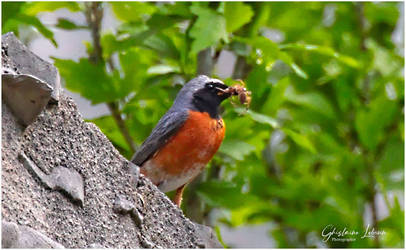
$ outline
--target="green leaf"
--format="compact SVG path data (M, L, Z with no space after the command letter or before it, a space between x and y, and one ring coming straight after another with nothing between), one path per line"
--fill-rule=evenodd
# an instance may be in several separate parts
M256 50L258 58L264 61L267 66L270 66L278 59L289 65L296 74L300 77L307 79L308 77L306 73L296 64L294 62L292 58L287 54L279 49L278 45L274 42L267 38L262 36L259 36L254 38L246 38L236 37L235 39L238 41L243 42L252 46L258 50Z
M403 69L404 65L404 58L400 58L392 51L387 48L380 46L376 41L372 40L368 40L365 45L373 52L373 56L374 60L372 61L373 65L373 69L379 72L385 76L389 76L397 74ZM404 82L402 78L402 83Z
M19 29L21 25L24 25L33 27L46 38L49 39L57 48L57 44L53 36L53 32L43 25L38 18L33 15L28 15L26 12L27 7L31 6L37 3L18 3L11 2L2 4L2 32L8 32L13 31L18 37L19 33Z
M235 108L235 111L240 114L243 115L247 114L255 121L261 123L270 125L272 128L276 128L280 127L280 126L277 120L269 116L262 114L256 112L251 110L247 110L243 108Z
M47 38L53 43L56 48L57 46L57 44L55 38L54 40L54 35L52 31L42 24L41 22L37 17L20 14L18 20L28 25L30 25L36 28L43 36Z
M241 194L241 188L235 184L230 182L222 181L217 181L213 180L209 181L200 184L197 190L198 195L203 198L206 202L212 206L219 207L229 208L233 209L238 208L243 206L251 201L253 197L246 194Z
M268 63L271 62L275 61L279 57L279 53L280 51L277 44L269 39L265 37L261 36L258 36L253 38L235 37L235 40L245 43L254 47L260 50L261 51L258 51L259 56L263 58L264 61Z
M356 90L353 86L351 82L346 79L342 77L339 77L333 84L335 94L340 108L343 111L347 111L350 107L351 103L355 100L356 100Z
M9 20L16 17L21 11L21 10L26 3L20 2L8 2L2 4L2 20L3 32L6 32L10 30L5 31L4 29L8 20Z
M397 195L394 195L393 201L393 205L389 206L389 216L379 222L378 227L386 233L383 236L384 241L389 241L389 247L395 247L402 248L404 243L404 210L401 206ZM394 234L392 239L389 239L386 231L390 230Z
M18 19L10 18L12 19L7 19L9 20L5 23L3 23L2 32L6 33L11 32L13 32L18 38L19 34L19 28L21 25L25 25L24 23L17 20Z
M307 108L309 108L327 117L327 118L335 120L336 119L336 115L332 105L323 95L319 93L314 91L305 93L297 93L293 87L289 86L285 92L285 96L286 100L296 104L301 105Z
M191 54L196 54L200 51L210 46L214 45L221 40L228 42L228 39L226 29L225 18L214 11L208 8L195 5L191 7L191 12L198 16L197 20L194 24L190 31L190 37L194 39L192 43Z
M251 6L248 5L241 2L225 2L224 12L224 16L226 21L226 28L227 32L233 32L237 30L245 24L249 22L254 14L253 10L252 10Z
M123 44L118 41L115 35L111 33L106 33L101 36L100 42L103 49L103 58L106 59L110 57L114 52L124 50L128 48L120 45L122 45Z
M249 203L242 207L235 208L231 212L230 220L227 221L227 224L232 227L237 227L242 226L248 224L254 224L268 222L271 211L277 213L278 208L274 205L277 205L265 199L252 199ZM264 182L261 188L263 191L269 183L269 179L267 179L265 184ZM257 197L252 193L251 193L253 197Z
M404 163L404 145L403 141L400 140L400 138L391 138L385 146L381 159L378 161L378 165L377 169L385 173L389 173L393 170L396 170L403 169Z
M101 43L103 48L103 57L106 58L110 57L114 52L122 51L126 51L132 48L139 47L144 47L155 50L163 56L168 56L174 59L178 60L178 58L180 53L170 38L164 34L160 33L156 34L159 30L152 29L148 29L129 36L121 39L117 38L117 36L111 33L107 33L103 35L101 39Z
M229 248L223 240L221 235L220 228L217 224L214 228L216 235L219 241L223 247L224 248Z
M399 10L397 4L394 2L386 2L388 3L382 2L372 2L364 5L365 11L365 16L370 22L374 23L378 23L383 22L393 25L395 25L398 20L399 14Z
M164 34L160 33L161 34L154 35L144 40L144 45L149 48L153 49L163 57L168 57L173 59L177 61L180 59L180 53L176 46L175 45L172 39Z
M135 90L139 94L146 91L145 81L149 76L147 73L148 69L153 63L157 61L157 57L155 53L148 49L144 49L137 47L124 51L126 52L119 53L119 59L121 70L123 74L121 86L129 88L123 92L128 94L131 90Z
M310 140L305 136L294 131L290 129L284 128L282 128L283 132L288 136L298 145L308 150L312 153L316 153L316 149Z
M254 151L255 151L255 147L245 142L239 140L229 139L224 140L224 141L219 149L219 152L221 152L232 157L233 158L240 161L244 160L244 157Z
M85 26L79 26L77 25L73 22L67 19L63 18L58 18L58 23L54 26L56 27L67 30L83 29L87 29L89 27Z
M300 77L306 79L308 78L308 75L296 64L292 62L292 63L289 64L296 74Z
M385 191L394 190L400 190L404 188L404 142L398 137L392 136L385 145L381 158L378 160L375 175L377 180L380 185L381 183L381 189Z
M148 19L147 24L151 29L160 30L166 29L183 20L183 18L176 16L169 16L155 13Z
M57 67L61 75L65 80L66 84L66 88L74 92L80 93L84 97L92 101L93 104L105 102L110 102L116 100L120 96L112 78L107 74L102 64L95 65L91 63L86 59L81 58L79 62L75 62L71 60L66 60L54 58L56 67Z
M80 11L81 9L78 2L58 2L60 1L54 2L48 1L46 2L32 2L27 5L24 9L24 14L31 16L34 16L41 12L51 12L57 10L57 9L66 8L71 11L74 12Z
M333 50L332 48L318 45L300 44L295 43L293 44L288 44L280 45L279 48L283 50L286 49L293 49L298 50L315 52L324 55L332 57L336 59L340 62L348 66L355 68L359 68L360 66L357 60L349 56L342 55Z
M111 2L109 3L112 7L112 9L116 17L122 21L133 22L140 21L143 16L152 14L156 11L156 7L153 3L143 2Z
M187 19L191 19L193 16L193 15L190 11L190 2L176 2L176 1L169 4L165 4L158 6L159 10L160 13L166 15L174 15L182 17Z
M151 75L161 75L170 73L179 72L180 71L179 67L167 65L160 64L162 65L158 65L152 66L148 69L147 73Z
M363 109L359 110L356 114L355 121L355 127L358 134L360 138L361 143L367 148L373 151L379 143L383 138L386 127L391 123L398 111L396 102L387 99L386 95L384 93L371 102L368 109Z
M285 100L284 95L286 89L289 85L291 83L289 77L283 77L274 85L272 87L271 93L269 97L267 98L262 106L261 110L262 112L266 112L270 114L276 114L277 110L278 110Z

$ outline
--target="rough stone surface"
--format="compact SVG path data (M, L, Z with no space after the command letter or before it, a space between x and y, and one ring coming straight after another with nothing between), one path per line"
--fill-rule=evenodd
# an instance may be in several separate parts
M2 225L2 245L1 243L2 248L11 248L15 246L19 239L18 237L19 232L18 231L18 226L14 223L4 222L3 220Z
M124 159L94 124L84 122L71 99L61 95L59 105L51 105L39 115L37 119L24 130L16 121L6 105L2 105L2 139L3 143L2 158L3 167L2 176L2 215L4 219L29 227L43 234L67 248L89 248L94 247L113 248L183 248L216 247L201 237L201 229L184 217L182 211L177 207L147 179L140 175L137 167ZM74 203L62 192L54 191L38 176L24 166L23 162L18 160L18 155L22 153L40 169L42 174L49 177L57 168L65 168L80 174L84 182L84 199L83 206ZM121 204L122 210L127 212L117 212L117 204Z
M11 74L18 74L34 76L40 80L50 85L52 89L51 100L56 103L59 99L60 87L60 79L59 74L56 68L51 64L45 61L30 51L23 43L18 40L12 32L2 35L2 67L3 71L2 74L6 73Z
M176 206L148 180L139 173L139 168L121 156L104 135L94 124L84 122L72 100L60 92L58 105L47 104L36 118L25 126L20 124L9 102L4 97L2 105L2 207L2 247L46 248L52 247L81 248L182 248L219 247L217 242L210 228L196 225L186 218L180 209ZM49 83L55 88L59 81L54 67L38 58L30 52L11 34L7 34L2 37L2 64L8 66L2 73L11 75L32 74L33 78Z
M18 75L3 73L2 78L2 96L5 101L13 111L14 113L25 126L31 123L49 102L51 96L52 88L45 82L31 75Z
M115 200L113 209L118 213L126 214L131 212L135 207L134 204L133 204L124 197L120 195L118 196L117 196Z
M223 247L219 241L211 228L207 226L198 224L195 224L197 232L201 241L199 244L200 247L205 248L223 248Z
M17 39L13 33L8 33L2 36L2 97L19 120L25 125L30 124L44 108L50 100L57 101L59 97L59 74L54 66L44 61L28 50L28 48Z
M14 223L3 221L2 224L2 248L64 248L63 246L52 240L47 237L41 233L34 230L26 226L19 226Z
M23 165L37 177L49 188L53 190L59 190L66 194L76 202L76 201L83 205L84 199L84 193L83 180L80 174L74 170L59 166L54 168L51 174L49 175L44 174L35 163L33 163L22 151L19 155L19 158Z

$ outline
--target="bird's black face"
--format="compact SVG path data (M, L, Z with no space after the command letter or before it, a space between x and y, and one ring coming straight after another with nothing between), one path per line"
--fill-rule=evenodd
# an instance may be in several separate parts
M194 78L184 85L182 89L179 92L173 104L172 109L182 109L186 108L197 111L202 112L207 112L213 118L219 118L218 110L220 103L232 95L228 92L223 90L230 88L221 81L217 79L210 78L204 75L200 75Z
M219 80L207 78L207 80L196 89L193 94L193 98L192 102L196 109L202 112L207 112L214 118L218 118L218 108L222 101L230 97L230 93L224 93L224 90L229 87Z
M209 81L205 83L203 87L197 90L193 95L194 99L199 99L202 101L210 103L215 103L219 104L230 96L228 93L224 93L224 90L228 88L228 86L218 80L214 81Z

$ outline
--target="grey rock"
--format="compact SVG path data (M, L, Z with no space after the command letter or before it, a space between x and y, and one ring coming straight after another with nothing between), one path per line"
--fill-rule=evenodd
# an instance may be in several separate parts
M78 248L98 247L111 248L138 248L142 247L161 248L196 248L210 245L206 241L211 239L212 235L206 234L184 216L181 210L164 194L144 176L139 174L139 168L132 164L119 153L100 130L92 123L84 122L73 101L61 92L58 105L48 105L26 128L20 124L5 99L2 106L2 180L1 184L2 198L2 219L19 223L4 227L3 233L8 234L3 238L2 245L16 247L17 242L26 247L56 247L50 242L58 242L57 247ZM11 65L12 70L6 74L30 74L25 69L35 69L35 60L27 59L27 64L11 61L10 51L3 39L2 50L6 56L2 58L2 64ZM83 207L71 202L72 198L83 201ZM37 74L31 74L48 84L50 79L45 79ZM64 190L57 193L52 189ZM5 41L13 41L10 37ZM123 212L117 214L117 209Z
M2 109L2 138L3 142L2 159L2 217L10 221L18 221L44 234L68 248L86 248L96 242L107 248L137 248L141 247L168 248L195 248L203 246L205 240L202 240L196 227L168 197L141 174L138 178L138 184L134 185L131 179L137 169L121 156L108 140L94 124L84 122L72 100L61 94L59 103L44 110L31 125L24 129L18 124L6 105ZM54 170L61 167L74 170L83 178L85 202L82 207L77 206L61 192L55 192L51 188L56 184L52 181ZM122 214L115 212L116 197L121 197L124 204L123 209L131 212ZM18 154L27 156L27 162L18 160ZM24 165L30 161L31 166Z
M2 224L2 248L64 248L62 245L52 240L43 234L29 227L25 226L19 226L15 223L3 221Z
M45 61L30 51L23 43L18 40L12 32L2 35L2 60L3 72L8 69L12 70L11 74L16 73L26 75L30 75L35 77L46 83L51 86L52 90L51 99L52 102L56 102L59 100L60 88L60 77L58 72L56 68L51 64Z
M14 113L21 123L27 126L31 123L51 100L56 101L59 99L59 91L60 85L59 74L54 66L44 61L34 54L11 33L8 33L2 36L2 96L9 107Z
M123 214L130 214L134 221L137 226L140 227L143 222L144 218L142 214L135 207L133 203L124 197L120 195L116 197L113 208L115 212Z
M18 226L14 223L7 222L3 221L2 224L2 248L14 248L17 243L19 239L19 235Z
M138 183L140 175L140 170L139 166L138 166L133 163L129 161L128 163L129 165L131 177L131 182L133 186L134 184L134 187L136 187Z
M100 243L91 243L89 246L89 248L98 248L96 249L104 248Z
M135 208L133 204L122 196L123 195L118 195L115 200L113 209L117 212L120 213L125 214L129 213Z
M137 210L139 209L134 208L131 212L132 217L135 223L138 227L141 227L142 223L143 223L144 219L143 215Z
M48 103L50 99L52 91L52 87L40 79L32 75L25 75L27 74L18 75L3 73L2 78L3 85L2 88L2 96L5 101L24 125L28 125L32 122Z
M75 170L70 169L58 166L53 169L51 174L47 175L38 167L21 151L19 157L25 167L33 173L48 187L53 190L60 190L65 191L62 193L69 195L73 200L78 202L83 206L84 198L84 189L82 176Z
M199 247L204 248L223 248L223 247L217 238L213 231L213 229L207 226L195 223L196 231L198 234L201 241L198 244Z
M75 170L59 166L59 167L54 168L50 176L53 182L55 190L60 190L64 191L71 196L73 200L80 202L82 206L84 202L84 186L82 176Z
M155 248L163 248L161 247L156 245L152 242L147 239L145 239L145 238L141 236L141 246L144 248L150 249Z

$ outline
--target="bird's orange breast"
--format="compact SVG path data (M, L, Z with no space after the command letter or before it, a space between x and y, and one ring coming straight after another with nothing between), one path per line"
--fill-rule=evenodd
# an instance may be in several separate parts
M225 125L222 119L213 119L205 112L189 111L189 115L184 124L174 136L172 136L164 146L154 154L152 158L146 162L141 171L151 179L155 184L159 185L159 183L166 182L173 178L178 177L185 181L179 180L179 184L169 186L181 186L180 183L185 182L184 184L201 172L204 167L212 158L222 143L225 133ZM163 188L169 190L174 188Z
M190 110L188 119L182 127L168 142L164 147L155 154L154 158L154 162L163 167L165 171L171 174L177 174L191 167L197 163L207 164L216 152L221 144L225 134L225 127L222 119L214 119L210 117L208 113L204 113Z

